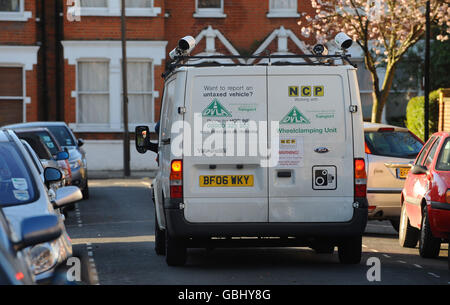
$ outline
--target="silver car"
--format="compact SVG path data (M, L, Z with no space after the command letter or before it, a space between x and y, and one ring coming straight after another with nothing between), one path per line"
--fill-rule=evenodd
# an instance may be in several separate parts
M62 178L61 170L49 167L45 169L42 178L25 147L12 130L0 130L0 204L6 217L10 223L16 237L24 235L22 223L27 218L45 215L53 215L58 217L62 230L61 236L53 241L38 244L24 250L29 257L34 275L37 281L44 282L52 277L56 267L72 255L72 246L64 226L62 217L58 209L67 204L80 200L82 196L79 188L71 186L57 189L53 202L48 195L48 184L58 181Z
M413 162L423 146L423 142L406 128L382 124L370 123L364 123L366 168L367 172L367 196L369 204L369 220L389 220L396 231L398 231L400 215L400 208L401 194L406 177L410 169L410 164Z

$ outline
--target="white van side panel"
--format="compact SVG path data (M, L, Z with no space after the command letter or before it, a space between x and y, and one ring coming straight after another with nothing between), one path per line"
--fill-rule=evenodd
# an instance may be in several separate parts
M353 190L354 186L353 171L353 137L351 115L349 111L350 101L349 85L346 70L341 67L284 67L275 66L269 67L268 86L268 115L270 121L278 121L280 134L279 153L280 159L276 167L269 168L269 222L347 222L353 217Z

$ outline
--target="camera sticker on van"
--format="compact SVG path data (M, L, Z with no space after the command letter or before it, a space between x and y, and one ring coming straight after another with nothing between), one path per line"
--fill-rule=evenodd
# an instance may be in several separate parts
M337 187L337 176L336 171L337 171L335 166L313 166L312 171L313 183L312 183L314 191L315 190L335 190Z

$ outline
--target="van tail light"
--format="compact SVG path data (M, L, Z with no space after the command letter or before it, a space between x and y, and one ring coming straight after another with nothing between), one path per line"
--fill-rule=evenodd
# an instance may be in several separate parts
M366 197L367 189L367 178L364 159L362 159L358 158L354 160L354 174L355 180L354 184L355 188L354 187L355 192L354 196L357 197L362 198L360 197L364 198Z
M372 154L371 151L366 142L365 143L365 153L368 154Z
M173 160L171 164L170 181L170 197L173 198L182 198L183 196L183 167L182 160Z

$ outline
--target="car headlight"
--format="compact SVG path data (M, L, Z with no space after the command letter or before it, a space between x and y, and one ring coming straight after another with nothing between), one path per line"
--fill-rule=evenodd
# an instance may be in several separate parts
M47 271L54 267L57 264L59 256L59 244L55 242L50 243L45 243L37 245L31 248L30 254L31 262L32 269L35 275L37 275Z
M71 170L75 170L81 167L81 160L74 160L76 161L71 161L69 162Z

